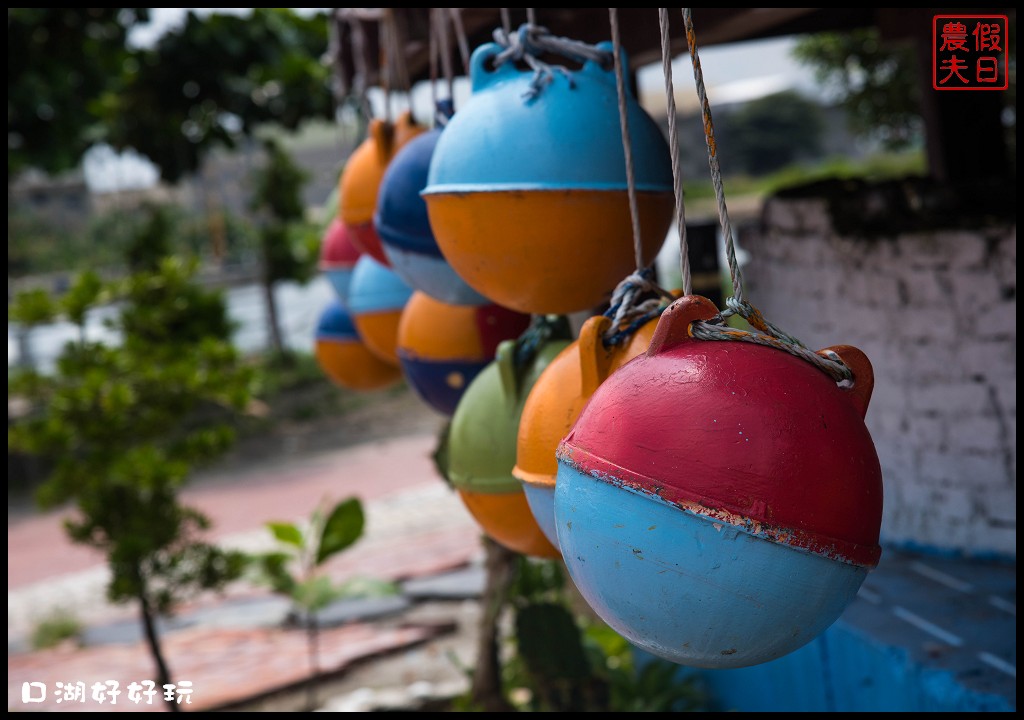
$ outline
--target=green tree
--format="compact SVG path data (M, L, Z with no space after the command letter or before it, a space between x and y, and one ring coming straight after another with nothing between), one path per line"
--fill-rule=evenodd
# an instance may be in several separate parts
M330 66L320 61L328 47L328 24L322 14L305 18L286 8L254 8L250 17L216 14L201 18L190 11L182 28L164 35L152 48L135 51L115 86L106 93L99 109L107 127L107 140L117 149L133 148L157 164L165 181L174 182L197 171L205 154L216 147L233 149L267 124L292 131L311 118L334 119L333 98L330 89Z
M35 167L52 174L76 167L85 151L103 135L92 104L119 79L123 65L131 62L126 44L128 32L134 24L148 20L148 8L8 8L8 182L26 167Z
M805 157L812 157L820 151L824 119L822 109L814 102L793 91L784 91L750 101L728 117L728 136L730 152L744 170L753 175L761 175L777 170Z
M274 351L279 358L286 357L286 352L281 332L274 290L278 282L289 280L305 283L313 277L316 271L318 238L314 227L304 222L305 207L300 194L309 176L297 166L277 141L269 139L264 142L267 163L254 173L254 184L251 206L261 217L260 240L262 267L262 278L268 322L268 331Z
M330 64L322 61L328 46L328 24L323 14L304 17L287 8L255 8L249 16L214 14L202 17L190 12L182 28L166 34L151 48L128 47L128 30L149 18L148 8L13 8L8 10L8 180L29 166L52 174L77 167L88 148L104 141L119 150L133 148L156 163L165 181L174 182L197 171L205 154L217 147L232 149L266 124L293 131L311 118L334 119Z
M336 583L323 572L323 566L328 560L357 542L364 534L365 518L363 508L358 498L351 497L339 502L328 509L324 503L315 509L305 530L295 523L280 521L267 522L267 527L285 550L257 555L252 558L258 570L257 577L274 591L290 599L293 605L292 618L306 627L311 674L308 690L308 710L316 708L316 685L321 673L319 658L319 612L333 602L343 598L394 594L397 590L393 583L366 578L352 578L343 583Z
M52 321L59 313L80 327L79 337L65 346L51 375L28 369L12 376L8 393L31 400L34 412L9 428L9 448L49 458L53 466L37 497L43 508L72 504L77 512L65 525L71 540L103 550L111 573L108 595L113 602L137 602L144 635L156 666L158 684L170 683L172 676L162 649L155 621L191 592L216 589L242 574L244 555L225 551L201 539L210 522L200 511L180 503L179 492L195 465L220 455L233 440L232 418L249 400L250 376L226 338L223 298L193 285L194 266L168 257L155 270L139 272L118 283L104 283L92 272L81 273L65 296L55 300L38 291L17 297L8 317L27 324ZM122 339L116 347L87 340L83 329L89 312L108 302L118 302L123 309L111 323Z
M797 60L813 68L819 81L836 92L838 100L846 110L852 130L860 135L882 141L889 149L900 149L912 144L920 135L923 127L920 112L920 89L917 77L917 65L912 44L885 44L877 28L862 28L840 33L824 33L806 36L799 41L792 52Z

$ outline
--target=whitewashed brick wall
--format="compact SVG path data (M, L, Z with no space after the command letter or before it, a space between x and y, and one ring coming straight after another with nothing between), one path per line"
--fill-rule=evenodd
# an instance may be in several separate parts
M884 543L977 555L1016 557L1016 225L913 233L884 238L844 237L835 232L824 199L769 199L760 226L744 229L738 243L751 255L743 270L746 297L770 320L814 349L837 344L856 345L868 355L875 371L875 387L866 420L880 458L885 490L882 538Z

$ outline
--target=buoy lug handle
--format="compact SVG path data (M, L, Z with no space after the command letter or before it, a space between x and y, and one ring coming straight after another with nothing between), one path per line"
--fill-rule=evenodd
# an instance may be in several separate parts
M676 300L661 314L650 345L647 351L649 357L672 348L679 344L693 339L690 333L690 323L702 320L710 320L719 314L719 310L711 300L699 295L687 295Z
M608 376L611 362L611 354L604 345L603 337L612 323L611 318L601 315L588 318L581 328L578 342L581 376L581 396L586 397L591 396Z
M518 374L515 362L515 355L516 343L512 340L505 340L498 345L495 357L503 392L509 401L510 406L515 404L515 400L519 393L519 383Z
M584 63L581 71L605 77L611 84L616 84L614 65L614 46L612 42L605 40L597 43L594 47L608 53L608 61L606 65L595 60L589 59ZM628 55L625 49L620 49L620 60L625 71L625 88L627 95L631 98L635 98L635 92L630 80L630 64Z
M864 352L854 346L846 345L836 345L819 350L817 354L827 357L831 354L835 354L850 370L853 375L853 383L845 387L841 383L840 388L845 392L863 417L866 413L873 392L874 376L872 364Z
M367 132L374 142L379 161L383 167L387 165L392 155L392 148L394 136L394 126L390 123L380 119L375 119L371 121Z
M486 43L476 48L473 52L470 59L470 68L471 88L472 92L476 92L496 82L502 77L514 75L518 72L514 62L509 61L496 66L493 61L495 57L501 53L503 48L495 43Z

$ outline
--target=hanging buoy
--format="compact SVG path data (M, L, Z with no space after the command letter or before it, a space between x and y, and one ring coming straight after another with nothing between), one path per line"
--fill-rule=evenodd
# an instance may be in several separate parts
M542 558L558 558L561 552L547 538L531 512L521 484L511 473L515 460L518 425L526 397L539 376L555 356L569 344L567 331L562 339L551 338L542 343L525 365L519 365L515 358L517 343L508 340L499 345L495 360L482 370L465 391L452 417L447 438L448 478L485 534L507 548L525 555Z
M414 138L395 155L384 174L379 191L375 227L390 265L410 286L442 302L455 305L483 305L491 302L470 287L452 268L439 249L431 228L425 201L420 194L425 186L430 163L441 129L436 128Z
M386 266L390 263L382 247L373 222L381 182L385 171L392 158L401 147L427 129L414 123L411 113L405 112L393 124L380 119L370 120L367 137L351 154L339 178L339 217L349 229L352 240L358 248Z
M397 367L400 363L397 354L397 334L402 312L413 291L399 276L368 254L363 254L356 263L350 283L347 306L361 338L369 350L386 362Z
M355 265L362 253L352 242L347 228L337 216L328 226L322 240L319 262L319 269L330 283L340 301L344 304L347 300L351 278Z
M361 340L352 319L339 299L335 297L322 311L315 333L315 357L320 368L330 380L341 388L358 391L368 391L386 388L398 382L402 377L400 369L385 362L369 351Z
M562 351L543 372L528 394L518 428L516 458L513 474L522 483L530 509L544 533L554 545L558 544L554 515L555 488L558 466L555 454L559 443L571 429L582 409L599 385L623 364L647 350L657 324L657 318L650 320L635 331L621 344L607 346L602 339L612 323L611 317L593 316L583 324L578 338Z
M530 316L490 304L474 306L448 304L435 299L424 292L416 290L404 307L398 328L397 353L404 374L409 384L426 403L443 415L451 416L468 386L484 367L494 360L498 343L519 337L530 325Z
M873 386L872 366L862 352L847 346L831 348L855 374L853 388L843 389L825 372L789 352L748 342L698 340L689 335L691 322L714 318L718 309L704 297L688 296L674 302L662 315L648 351L620 368L600 385L556 453L555 519L559 545L572 578L586 601L610 626L640 648L680 664L710 668L738 668L776 659L806 644L833 623L853 599L869 570L878 564L883 482L878 457L863 419Z
M456 273L477 291L498 304L521 312L562 314L595 309L608 299L619 281L637 265L629 242L631 222L615 80L609 51L607 68L589 59L579 71L554 72L538 90L534 72L519 70L511 60L494 66L503 49L495 43L478 47L471 58L472 96L454 116L438 140L423 193L437 245ZM645 266L652 262L665 240L672 216L673 186L669 148L656 123L629 92L628 108ZM611 44L603 43L596 48L607 52Z

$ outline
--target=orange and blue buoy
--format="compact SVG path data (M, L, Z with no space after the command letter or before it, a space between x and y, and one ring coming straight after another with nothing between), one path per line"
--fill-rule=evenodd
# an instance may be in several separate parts
M426 129L413 121L411 113L405 112L393 123L378 119L371 120L366 138L350 156L339 178L338 216L350 231L352 240L360 250L370 255L380 263L387 266L391 263L385 254L373 222L380 185L385 171L392 158L401 147Z
M455 305L442 302L420 290L415 290L405 306L398 328L397 353L407 382L421 398L437 412L450 417L454 412L464 391L481 370L494 360L498 343L519 337L530 325L530 316L489 303L482 305Z
M648 350L610 375L597 389L556 452L558 465L554 510L559 546L573 581L592 609L611 627L641 649L679 664L708 668L738 668L771 661L804 646L831 625L847 607L880 556L879 536L882 508L882 480L879 460L863 419L874 383L870 363L860 350L846 346L831 348L854 373L853 387L845 388L811 363L784 350L748 342L703 340L690 336L691 322L712 319L718 311L708 299L689 295L674 302L661 317Z
M397 353L397 341L398 327L403 310L413 291L400 277L389 268L376 261L371 255L365 254L360 257L355 266L350 284L347 305L358 333L369 350L386 362L396 367L400 365Z
M577 339L559 353L539 377L526 398L517 433L516 464L512 472L522 483L531 512L550 541L557 546L558 542L554 514L555 489L558 467L555 453L559 444L572 428L584 406L602 382L626 362L646 351L658 322L657 316L643 324L618 344L608 345L603 338L612 324L611 317L593 316L584 323Z
M483 305L491 302L470 287L454 270L442 254L433 234L425 201L420 193L425 186L433 151L443 129L435 128L416 137L399 150L386 169L379 191L375 227L390 265L410 286L442 302L454 305Z
M400 369L382 360L368 350L362 341L351 318L339 298L333 298L321 313L315 333L315 357L320 368L334 384L342 388L357 391L371 391L385 388L397 383L402 377Z
M352 275L355 265L362 253L352 242L347 227L339 218L335 217L328 226L322 240L319 264L319 270L327 279L334 290L337 297L343 304L347 302L348 293Z
M579 71L557 72L535 93L533 71L518 69L513 62L494 65L502 47L486 43L475 50L469 63L473 94L438 136L423 194L436 243L455 272L473 289L501 306L532 314L562 314L593 310L609 299L618 283L636 267L615 76L612 70L588 60ZM649 265L662 247L672 220L674 201L670 151L660 128L629 91L627 101L644 266Z

